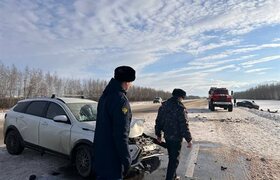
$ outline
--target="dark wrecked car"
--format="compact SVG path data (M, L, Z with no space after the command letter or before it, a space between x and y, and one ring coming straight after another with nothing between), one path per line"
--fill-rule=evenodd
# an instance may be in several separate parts
M257 105L254 101L250 101L244 100L245 101L237 102L237 106L246 107L251 109L251 108L255 109L259 109L259 105Z

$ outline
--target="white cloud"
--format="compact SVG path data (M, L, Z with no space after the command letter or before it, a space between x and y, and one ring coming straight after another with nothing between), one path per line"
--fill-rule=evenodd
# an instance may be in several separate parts
M280 38L276 38L271 41L273 42L280 42Z
M259 50L275 48L280 48L280 44L264 44L260 45L247 45L247 47L243 47L234 49L230 49L226 50L225 51L218 54L214 54L209 56L206 56L202 58L198 58L193 62L190 64L197 64L206 62L214 60L218 60L221 59L226 58L232 55L248 53L255 51L259 51ZM249 55L249 57L255 56L254 53L253 55Z
M209 72L207 73L212 72L218 72L228 69L235 69L236 66L232 64L233 65L229 65L213 68L209 69L204 71L205 72Z
M230 50L232 54L234 54L245 53L259 50L273 48L280 48L280 44L264 44L262 45L256 46L244 48L234 49L236 50Z
M258 68L256 69L252 69L244 71L247 73L257 73L255 72L260 73L265 73L263 72L271 69L273 68Z
M194 48L187 51L193 54L198 54L206 51L215 49L223 47L232 46L240 43L240 40L231 40L227 41L223 40L219 43L212 43L205 45L201 45L203 44L197 43L196 45L192 45L193 47L191 48Z
M275 55L277 56L272 56L259 59L255 60L253 60L246 62L240 64L244 66L252 65L256 64L263 63L276 60L280 60L280 55Z
M10 0L2 0L0 4L0 58L3 62L34 66L42 69L56 71L66 76L71 76L74 72L81 77L85 77L89 74L101 78L106 78L110 76L115 66L125 64L134 66L139 73L144 73L143 69L154 63L160 62L166 57L179 52L184 53L191 58L185 60L186 67L166 70L159 78L162 83L158 86L164 88L172 87L163 81L170 78L172 85L185 82L177 79L185 78L191 83L194 74L201 74L197 80L201 84L207 82L207 75L228 69L238 71L242 70L234 64L238 61L244 61L254 57L247 54L267 49L280 49L279 38L273 39L271 44L255 45L244 40L243 35L260 28L280 24L280 0L256 1L231 0L227 1L207 1L203 2L182 0L176 1L151 0L146 2L125 0L113 1L106 0L102 1L81 0L73 1L43 1L39 2ZM273 60L268 57L258 60L249 61L242 64L243 67L251 67L255 64ZM143 76L146 81L140 80L141 84L152 84L148 82L159 74ZM101 75L92 71L93 70L102 71Z

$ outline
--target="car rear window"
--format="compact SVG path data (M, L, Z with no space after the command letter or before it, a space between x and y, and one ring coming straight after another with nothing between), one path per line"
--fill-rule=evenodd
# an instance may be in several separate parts
M228 90L226 89L215 89L214 93L217 94L228 94Z
M28 114L37 116L41 116L41 117L43 116L43 112L47 104L47 102L45 101L33 101L35 102L31 102L29 106L27 107L26 112Z
M16 112L18 112L25 113L23 112L27 109L26 108L30 102L21 102L17 103L13 110Z

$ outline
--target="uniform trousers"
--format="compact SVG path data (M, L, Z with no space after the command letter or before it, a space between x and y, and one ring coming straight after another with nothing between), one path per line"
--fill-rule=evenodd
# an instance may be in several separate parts
M171 180L175 179L176 175L176 171L179 163L180 155L182 144L182 140L180 141L169 140L165 139L166 143L168 152L169 159L167 171L166 178L166 180Z

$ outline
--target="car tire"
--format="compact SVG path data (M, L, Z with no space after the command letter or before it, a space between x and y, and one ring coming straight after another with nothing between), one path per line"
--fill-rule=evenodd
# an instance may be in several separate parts
M141 162L144 167L145 171L149 171L147 172L151 173L158 169L161 163L160 159L158 158L160 157L150 157L152 158L148 158L142 161Z
M215 107L212 101L211 101L210 105L210 109L211 111L215 111Z
M92 151L90 147L86 145L82 145L77 148L75 158L75 165L78 172L80 176L84 177L85 178L91 176L93 176L93 163L92 159L93 159Z
M232 112L233 110L233 106L229 106L228 109L229 112Z
M6 147L8 152L13 155L17 155L21 154L24 149L23 143L21 139L21 137L18 132L17 132L13 130L9 132L8 133L6 137Z

